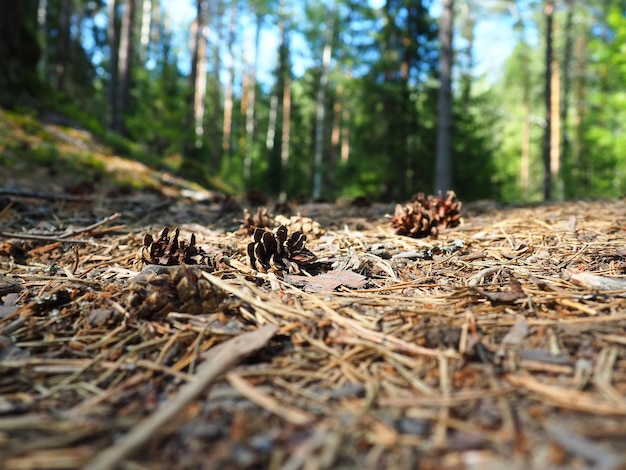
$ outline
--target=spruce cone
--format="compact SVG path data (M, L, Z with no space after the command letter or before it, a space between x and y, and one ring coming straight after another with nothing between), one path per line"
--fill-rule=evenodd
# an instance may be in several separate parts
M457 226L460 222L460 215L461 203L456 197L454 191L448 191L445 197L439 197L430 195L427 197L421 192L413 196L411 201L403 206L399 204L396 207L394 215L390 220L390 224L398 235L404 235L416 238L425 237L429 235L437 235L442 228Z
M288 229L283 225L278 227L275 234L260 228L255 229L252 242L248 244L247 251L251 267L262 272L267 272L272 266L282 269L287 269L292 273L296 273L300 272L299 265L305 265L315 261L315 255L305 247L306 239L306 235L299 231L294 232L288 238Z

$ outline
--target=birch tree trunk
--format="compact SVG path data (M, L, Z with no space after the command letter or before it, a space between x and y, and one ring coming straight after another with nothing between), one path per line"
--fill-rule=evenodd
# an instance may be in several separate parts
M439 38L440 44L440 85L438 99L437 141L436 150L435 175L435 192L443 192L452 189L452 170L450 150L451 146L452 110L452 92L451 88L452 70L453 9L453 0L443 0L443 10L440 20Z

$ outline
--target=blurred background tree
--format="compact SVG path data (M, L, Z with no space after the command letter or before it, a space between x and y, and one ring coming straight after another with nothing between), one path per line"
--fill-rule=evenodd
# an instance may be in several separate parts
M325 199L362 195L381 200L405 200L415 193L452 187L463 201L488 198L508 201L622 196L626 179L626 61L623 49L626 39L625 7L621 0L464 1L406 0L312 0L306 3L289 0L25 0L18 2L0 2L0 106L51 107L93 132L113 139L117 153L139 147L155 166L184 175L206 185L241 192L255 188L277 198L310 197ZM483 61L497 58L498 69L486 70ZM441 46L452 36L451 48ZM437 161L445 163L436 176Z

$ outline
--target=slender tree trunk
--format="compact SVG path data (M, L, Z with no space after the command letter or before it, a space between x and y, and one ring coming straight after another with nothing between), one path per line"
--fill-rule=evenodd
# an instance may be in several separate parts
M316 129L315 138L313 198L318 199L321 197L322 189L324 138L325 128L326 92L328 85L328 79L332 49L333 30L334 24L333 20L335 11L331 10L330 15L331 19L328 23L326 32L322 58L322 64L320 80L316 101Z
M561 129L560 116L560 65L555 54L553 54L551 69L551 79L550 118L551 124L550 147L550 170L553 189L552 193L555 198L562 199L562 187L560 179L560 147L561 137L560 133Z
M452 172L450 151L451 145L452 111L452 91L451 87L452 69L453 13L454 9L453 0L444 0L444 7L440 21L439 37L441 50L440 55L440 85L438 99L438 110L435 176L435 192L442 192L452 189Z
M61 0L58 24L58 32L56 48L56 58L54 66L55 86L57 90L66 91L66 82L67 72L70 61L71 46L70 23L73 8L72 0Z
M466 46L463 51L465 57L465 61L461 75L461 90L462 102L465 107L469 106L471 97L473 80L472 73L474 65L474 56L473 52L474 42L474 31L475 21L469 3L465 5L467 10L463 32L463 36L466 42Z
M118 76L118 64L119 60L118 55L118 46L119 38L118 34L117 0L109 0L107 3L107 38L110 56L109 61L108 101L107 112L108 129L114 129L119 119L118 115L119 111L117 107L117 93L119 77Z
M130 97L131 75L134 51L133 36L133 28L135 13L136 0L126 0L124 7L124 12L122 20L120 35L118 59L118 74L119 84L116 96L116 101L117 113L113 128L117 132L123 134L124 130L123 117L128 106Z
M273 94L270 99L270 105L268 125L268 129L266 137L266 149L271 152L273 150L277 123L278 98L277 94Z
M344 105L342 106L343 110L341 122L342 129L341 134L341 146L340 157L343 164L347 163L349 159L350 153L350 121L351 117L350 110L350 106L345 104L345 103L349 103L349 89L346 89L344 95ZM350 70L346 74L349 81L352 77L352 74Z
M575 49L575 67L573 84L574 88L574 113L573 117L574 139L572 147L572 156L574 165L578 172L579 180L582 184L578 184L579 191L584 191L589 188L590 176L587 172L587 168L584 147L584 133L585 135L584 123L586 119L587 107L586 108L587 99L586 82L585 73L587 69L587 38L584 34L576 38Z
M207 85L207 73L206 69L207 57L208 17L208 2L204 0L197 1L197 10L195 44L194 63L193 106L194 140L194 146L197 151L203 147L204 128L205 100Z
M283 92L282 108L282 127L281 150L281 179L279 199L283 203L286 199L288 166L290 155L290 140L291 118L291 77L289 72L285 77Z
M47 75L48 59L47 29L48 27L47 23L48 19L47 11L48 9L48 0L39 0L37 11L37 21L39 33L39 42L42 52L39 64L40 75L43 76Z
M257 71L259 59L260 43L260 37L262 22L262 16L257 13L254 42L254 56L249 79L249 91L245 111L246 150L244 156L244 163L243 174L245 183L249 182L251 174L252 156L255 132L255 117L256 99Z
M565 0L566 10L566 17L564 29L565 41L563 54L561 103L560 112L561 134L561 152L560 159L563 166L567 162L571 164L571 157L570 153L571 145L568 131L569 95L571 84L571 76L573 40L573 22L574 0ZM572 181L564 181L565 185L569 186Z
M152 22L152 9L153 7L152 0L143 0L142 5L142 15L140 35L140 56L142 63L146 60L149 47L150 39L150 34Z
M210 144L211 158L211 167L214 172L218 172L222 164L223 152L222 121L223 117L223 113L221 105L222 101L222 88L220 80L220 73L222 69L222 64L219 47L223 43L222 30L219 25L223 14L224 3L220 0L211 2L211 14L213 29L216 37L216 41L213 45L213 61L212 98L213 110L211 120L212 120Z
M341 83L337 85L333 107L333 111L331 135L330 158L329 157L330 166L328 174L329 186L331 190L334 190L336 182L334 177L337 165L341 135L341 123L343 103L343 92L344 88Z
M229 30L227 48L228 52L227 56L228 62L228 79L225 86L224 107L223 134L223 150L226 155L230 154L232 142L233 114L233 92L235 77L235 63L233 50L235 39L235 30L237 18L237 0L231 0L231 14L229 26Z
M543 190L545 200L550 200L552 196L552 166L551 162L552 134L552 76L553 54L553 34L554 12L554 0L545 0L544 14L546 23L545 30L545 45L544 82L544 92L545 120L543 146L544 179Z
M529 73L523 73L521 78L522 84L522 103L523 109L522 124L521 147L520 176L520 187L521 197L524 201L528 198L529 194L530 162L531 142L531 95ZM529 47L525 37L525 25L521 23L519 29L519 43L521 46L520 60L521 59L522 70L526 71L530 70Z

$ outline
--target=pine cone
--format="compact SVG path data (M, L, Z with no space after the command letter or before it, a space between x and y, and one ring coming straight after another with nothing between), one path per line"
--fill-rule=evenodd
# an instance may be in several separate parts
M136 255L135 264L140 266L146 264L169 266L184 264L193 265L208 265L216 269L222 264L223 253L219 250L205 245L201 246L196 245L196 241L195 234L192 234L188 243L184 241L179 241L179 227L175 228L173 235L169 237L169 228L165 227L161 232L156 242L149 233L144 236L143 245Z
M308 237L317 238L324 234L324 231L319 223L310 218L301 216L299 213L297 216L286 217L282 215L275 216L276 224L283 225L294 232L301 232Z
M273 266L280 269L288 269L290 273L296 273L300 272L299 265L304 265L312 263L316 259L314 254L305 247L306 241L306 236L300 230L293 233L288 238L288 229L283 225L278 227L275 234L260 228L255 229L252 242L248 244L247 251L251 267L262 272L267 272Z
M457 200L455 193L449 190L444 198L430 195L427 197L421 192L413 196L411 201L403 206L399 204L396 207L394 215L390 220L390 224L398 235L404 235L416 238L425 237L429 235L437 235L441 228L452 227L457 226L460 222L460 216L461 202Z
M239 219L242 223L236 233L239 235L249 235L253 233L256 228L272 228L274 225L274 219L265 207L258 207L255 213L251 215L247 208L243 208L243 220Z
M227 294L217 288L206 279L202 277L197 269L182 265L164 267L158 266L148 267L133 280L129 283L125 304L127 310L141 318L155 318L162 317L171 312L177 312L193 314L215 313L227 297Z

